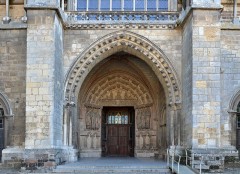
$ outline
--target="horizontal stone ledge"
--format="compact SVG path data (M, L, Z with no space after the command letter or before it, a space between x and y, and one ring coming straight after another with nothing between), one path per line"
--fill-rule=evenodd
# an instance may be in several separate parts
M0 24L0 30L4 30L19 29L27 29L27 24L22 22L11 22L7 24Z

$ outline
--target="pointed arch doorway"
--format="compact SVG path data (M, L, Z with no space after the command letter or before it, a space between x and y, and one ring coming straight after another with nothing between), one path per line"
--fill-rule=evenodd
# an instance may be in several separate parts
M97 65L89 74L83 84L78 96L80 122L78 127L80 136L80 152L82 157L91 156L125 156L148 157L153 157L158 151L159 141L160 136L157 135L160 131L159 124L167 124L161 122L167 119L160 120L159 114L162 107L166 105L166 98L163 88L149 66L141 60L134 56L127 53L120 52L109 57ZM162 135L164 141L167 141L166 135Z
M70 109L67 107L64 118L70 118L72 125L65 121L66 129L67 130L69 126L72 131L64 131L64 136L73 142L74 147L78 148L80 152L80 157L98 157L102 155L102 139L101 135L102 125L102 113L103 107L124 107L133 106L135 110L135 133L134 156L139 157L150 157L157 153L160 148L165 152L167 147L171 144L175 144L180 142L180 131L174 130L174 124L177 123L175 116L179 115L181 96L181 91L179 81L175 70L168 59L160 49L150 41L142 36L126 31L119 31L107 35L95 42L81 54L69 71L66 79L65 90L65 95L67 106L74 106ZM158 129L163 125L166 125L166 131ZM165 115L161 114L161 108L166 108ZM163 134L167 134L160 138L159 134ZM149 120L149 124L146 124L147 120Z

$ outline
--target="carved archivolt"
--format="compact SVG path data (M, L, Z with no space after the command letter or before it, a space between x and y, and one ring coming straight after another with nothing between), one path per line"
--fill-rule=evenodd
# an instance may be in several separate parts
M124 31L120 31L108 35L99 40L93 44L86 50L80 56L76 61L70 70L68 75L65 88L66 92L66 98L69 98L74 93L79 91L75 91L82 82L91 68L95 65L100 61L119 51L124 51L136 56L140 58L152 66L157 76L162 80L161 82L165 89L166 94L170 103L177 102L181 100L181 95L179 86L176 74L174 69L171 65L169 61L166 57L157 46L152 43L147 39L131 32Z
M117 101L115 100L133 101L136 105L140 105L152 103L152 98L146 86L132 76L122 73L114 73L109 75L102 78L93 84L92 83L91 87L87 93L85 101L85 103L99 105L104 102L107 101Z

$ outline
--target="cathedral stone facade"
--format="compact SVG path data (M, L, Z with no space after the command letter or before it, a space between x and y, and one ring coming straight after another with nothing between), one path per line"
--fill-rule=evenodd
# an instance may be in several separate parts
M99 0L95 10L91 10L94 6L91 1L29 0L25 1L21 0L8 1L0 0L0 16L2 20L0 28L0 151L2 163L17 166L23 160L29 159L36 160L54 160L59 163L64 161L71 162L83 157L124 156L166 158L167 147L182 150L187 148L197 153L216 154L227 156L237 156L240 145L240 27L238 13L239 5L237 1L223 0L205 0L179 1L175 0L161 1L156 0L157 7L152 11L150 1L144 0L142 9L137 5L141 0L132 1L132 6L121 0L119 8L115 8L114 2L110 0L109 10L103 9L102 4L107 2ZM87 3L86 7L80 7L81 3Z

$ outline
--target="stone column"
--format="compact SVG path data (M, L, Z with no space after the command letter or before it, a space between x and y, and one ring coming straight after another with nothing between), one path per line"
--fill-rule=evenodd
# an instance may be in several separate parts
M175 108L176 106L175 111L175 126L174 124L175 132L175 145L180 146L181 144L181 125L182 127L181 122L181 104L179 103L175 103Z
M62 55L63 45L62 41L63 29L61 22L56 11L48 8L54 6L59 8L60 2L57 0L48 1L28 0L27 9L28 22L27 37L27 55L26 90L26 129L25 148L34 150L37 149L52 149L61 148L63 144L62 136L63 108L63 86L64 82L62 60ZM41 4L41 9L35 8Z
M175 111L175 106L173 105L169 105L169 120L168 118L169 122L168 130L169 134L168 134L170 138L170 140L169 145L172 146L176 145L175 144L174 137L175 128L174 127Z

